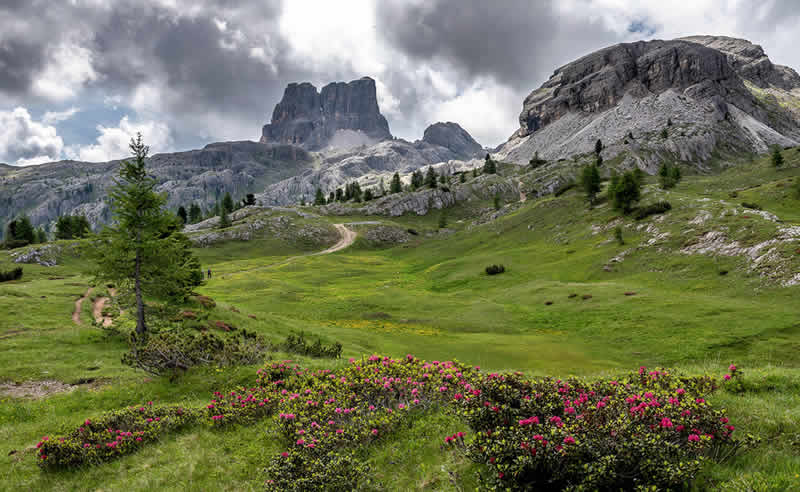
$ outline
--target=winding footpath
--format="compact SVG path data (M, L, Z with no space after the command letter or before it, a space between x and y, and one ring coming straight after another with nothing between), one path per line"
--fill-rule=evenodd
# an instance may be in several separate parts
M84 295L75 301L74 311L72 315L72 321L77 325L81 325L82 323L80 318L80 314L83 301L91 294L93 288L89 288Z
M226 273L220 277L226 279L228 275L244 273L283 265L287 264L299 258L329 254L340 251L352 245L357 237L357 233L344 225L346 224L333 224L340 236L339 241L332 246L322 251L301 255L293 256L277 262L249 269Z

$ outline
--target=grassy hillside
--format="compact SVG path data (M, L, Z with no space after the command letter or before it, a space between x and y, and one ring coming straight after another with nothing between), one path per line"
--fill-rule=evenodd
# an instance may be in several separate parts
M602 202L590 210L578 191L508 205L499 218L479 225L473 215L450 209L447 230L437 231L438 213L422 217L328 217L331 223L373 221L418 233L395 247L379 247L363 238L370 225L351 226L362 234L352 247L332 255L306 256L307 247L276 241L231 242L197 250L205 268L212 268L215 277L199 290L218 302L212 317L278 340L297 330L344 344L344 358L372 353L401 357L408 353L430 360L458 360L490 370L518 370L530 375L612 374L644 365L677 367L691 373L721 372L732 362L743 369L747 383L742 393L717 392L714 403L728 407L739 430L762 436L762 446L722 466L710 467L697 487L736 490L785 490L800 486L800 340L800 289L792 280L800 270L800 238L793 231L800 223L800 199L792 189L800 178L800 152L789 150L785 169L774 170L765 156L714 176L689 176L667 193L650 177L641 203L669 200L672 211L640 221L621 217ZM82 306L82 326L70 321L75 301L90 287L85 262L68 256L59 267L26 266L23 280L0 285L0 381L57 380L68 384L94 379L93 383L42 399L0 397L0 473L5 487L43 489L207 489L221 482L229 489L260 489L263 465L282 450L272 436L274 422L225 430L190 430L110 464L74 472L41 473L29 448L39 438L106 411L151 400L202 405L211 392L250 382L257 367L194 369L175 382L145 375L119 363L126 343L90 325L90 301ZM456 490L474 489L476 467L438 450L442 438L460 429L451 415L432 412L401 433L384 438L365 451L365 458L389 489ZM533 174L503 167L507 178L527 182ZM345 362L302 359L313 368L335 367ZM503 263L507 273L487 277L484 267ZM1 254L0 271L11 267L6 253ZM757 204L761 211L743 207L742 202ZM613 237L620 226L624 245Z

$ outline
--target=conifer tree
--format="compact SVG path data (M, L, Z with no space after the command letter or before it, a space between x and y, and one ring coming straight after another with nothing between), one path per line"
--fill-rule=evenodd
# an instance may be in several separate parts
M771 162L774 167L778 168L782 167L784 163L784 159L780 148L776 146L773 150L771 158Z
M224 206L221 207L219 225L220 230L231 226L231 221L227 210Z
M640 191L641 181L635 176L635 172L626 172L619 180L614 193L613 205L615 209L626 213L630 212L634 204L640 200Z
M487 152L485 159L485 162L483 168L483 174L496 174L497 170L496 169L496 163Z
M581 185L585 193L590 204L594 203L597 194L600 190L601 178L598 169L596 165L589 165L584 168L581 175Z
M603 144L601 140L602 139L598 139L595 144L595 154L599 155L602 152L603 148Z
M191 203L189 211L189 223L193 224L201 221L203 214L201 208L195 203Z
M180 219L183 225L184 224L185 225L188 221L188 214L184 206L179 206L177 213L177 215Z
M418 169L413 172L411 182L411 186L412 190L420 189L424 184L425 180L421 170Z
M234 211L234 203L231 196L229 192L226 192L223 198L222 203L222 209L223 209L228 213L230 213Z
M390 193L394 194L402 192L402 185L400 177L398 172L395 172L392 178L390 185Z
M432 166L429 166L425 178L425 185L433 189L437 188L437 176L435 171Z
M317 206L325 205L326 203L325 197L321 189L322 188L317 187L316 190L315 194L314 205Z
M253 193L247 193L245 199L243 199L242 204L245 206L252 206L256 205L256 201L255 196Z
M121 288L132 290L135 297L136 333L141 336L147 332L144 306L145 297L176 299L184 299L199 282L199 262L194 258L188 245L188 239L178 231L177 218L165 208L166 196L155 192L156 181L148 176L145 166L149 150L139 133L129 144L134 158L121 164L118 177L110 193L111 210L115 219L113 225L106 228L99 237L93 255L97 264L96 276L98 280L109 281Z

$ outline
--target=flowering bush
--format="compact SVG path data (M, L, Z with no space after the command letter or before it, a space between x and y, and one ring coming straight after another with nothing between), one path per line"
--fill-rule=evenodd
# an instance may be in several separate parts
M461 451L474 461L488 466L492 473L483 477L486 488L525 490L546 489L601 490L630 490L650 487L670 489L679 488L693 479L706 458L722 459L754 440L750 437L743 440L734 439L734 430L723 410L715 410L705 399L717 386L710 377L686 378L662 369L650 371L640 367L640 371L615 380L556 379L548 378L525 380L518 374L490 374L479 384L479 390L466 395L452 406L471 428L475 437L466 443L463 439L446 439L446 444Z
M477 371L456 362L425 362L410 356L399 360L374 355L359 360L351 359L349 367L335 372L324 370L309 372L293 366L291 377L285 380L279 379L285 387L281 391L278 420L281 435L289 447L288 451L273 460L268 469L271 479L268 485L275 490L351 490L357 482L363 486L369 483L365 468L356 464L352 454L353 450L380 438L426 409L449 403L471 389L478 376ZM336 476L347 482L332 482Z
M287 447L267 465L268 490L350 490L381 486L372 483L367 466L358 457L359 450L392 433L425 411L445 408L457 414L471 430L444 437L443 445L484 466L481 487L487 489L537 490L542 489L596 490L679 489L692 481L706 460L722 461L756 440L750 436L739 440L724 410L715 409L705 400L718 386L712 377L686 377L664 369L644 369L616 379L542 378L527 380L520 374L482 374L479 369L456 362L423 361L409 355L399 360L375 355L355 360L339 370L308 370L290 361L270 363L259 370L253 387L215 393L204 408L189 410L177 407L133 407L89 421L65 438L43 439L39 444L40 465L47 469L100 463L130 452L177 428L200 422L219 427L234 424L250 424L272 415L277 423L276 437ZM725 385L736 383L742 371L731 365Z
M142 406L129 408L106 414L97 419L88 419L78 428L66 436L52 439L46 436L37 444L39 464L44 469L72 468L84 465L98 464L132 452L164 435L198 422L199 411L176 406L153 406L151 401Z

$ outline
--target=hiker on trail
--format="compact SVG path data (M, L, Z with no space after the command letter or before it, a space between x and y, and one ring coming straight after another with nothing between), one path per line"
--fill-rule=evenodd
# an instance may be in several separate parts
M209 280L212 276L211 270L210 267L207 271L207 277Z

